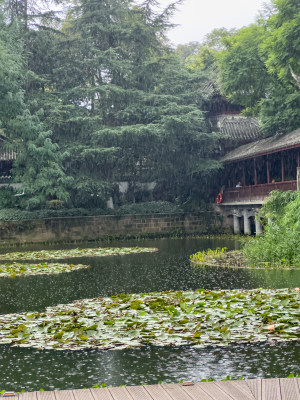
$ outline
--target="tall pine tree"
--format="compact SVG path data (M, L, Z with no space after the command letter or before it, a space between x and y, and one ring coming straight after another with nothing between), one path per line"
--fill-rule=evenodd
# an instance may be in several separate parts
M205 133L205 125L201 111L201 95L197 91L192 73L187 72L173 53L164 43L164 34L168 26L168 19L173 6L159 14L152 12L150 0L137 7L132 1L83 0L71 9L63 28L65 36L61 41L55 77L56 96L60 98L60 106L55 108L56 120L62 122L54 127L55 135L60 144L69 151L69 171L75 180L73 198L85 203L107 193L114 182L127 180L134 189L138 182L155 180L165 191L160 195L173 199L187 192L186 183L219 166L209 158L216 146L216 136Z
M7 137L6 146L11 147L18 153L13 169L14 181L21 183L24 194L24 205L31 208L40 207L48 200L57 199L65 202L70 198L67 189L70 179L63 172L61 156L56 145L51 141L51 133L40 120L41 110L35 113L31 113L25 101L24 88L26 81L26 58L24 54L24 44L20 37L19 24L13 24L8 28L2 19L1 23L0 50L1 65L0 70L1 83L0 88L0 120L2 133Z

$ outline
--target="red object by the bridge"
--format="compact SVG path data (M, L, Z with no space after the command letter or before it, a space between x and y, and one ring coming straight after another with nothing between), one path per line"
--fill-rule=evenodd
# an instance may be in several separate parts
M223 198L221 193L218 193L217 197L216 198L216 203L219 204L222 202L222 198Z

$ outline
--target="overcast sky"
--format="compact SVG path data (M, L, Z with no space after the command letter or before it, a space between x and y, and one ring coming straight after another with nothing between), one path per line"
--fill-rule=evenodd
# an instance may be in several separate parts
M225 27L229 29L235 27L240 28L254 22L259 10L262 10L264 3L270 3L270 0L185 0L183 4L179 6L177 11L173 18L172 22L180 25L169 32L168 37L174 45L187 43L193 41L201 42L206 34L210 32L215 28ZM164 7L173 2L171 0L157 0Z

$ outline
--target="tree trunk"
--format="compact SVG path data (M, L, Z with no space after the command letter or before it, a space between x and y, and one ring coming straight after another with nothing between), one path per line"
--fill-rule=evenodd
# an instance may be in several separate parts
M28 28L28 0L24 0L24 24L25 32L27 32Z

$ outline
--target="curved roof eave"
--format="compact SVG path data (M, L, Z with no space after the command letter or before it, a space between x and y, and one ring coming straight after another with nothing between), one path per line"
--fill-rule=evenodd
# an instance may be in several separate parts
M221 162L228 163L261 156L286 150L293 148L300 147L300 128L290 133L283 135L277 135L263 139L240 146L226 154L225 156L220 159Z

